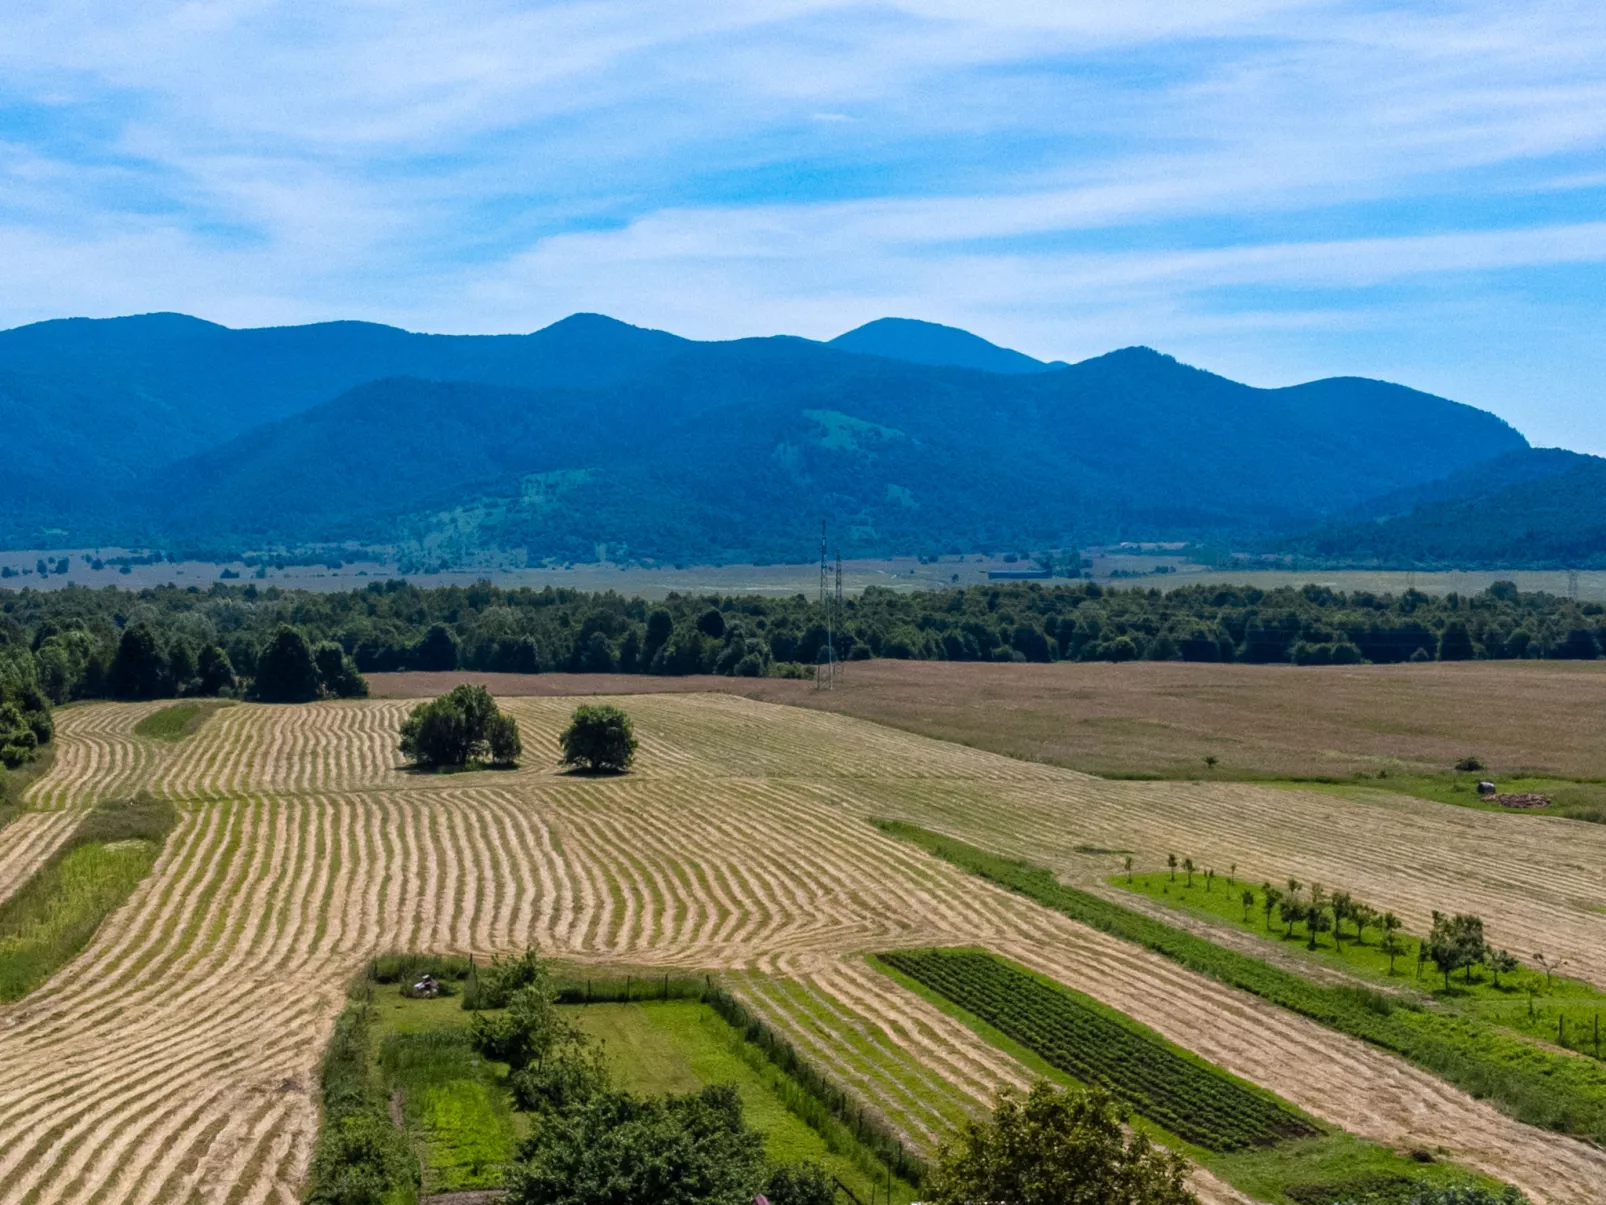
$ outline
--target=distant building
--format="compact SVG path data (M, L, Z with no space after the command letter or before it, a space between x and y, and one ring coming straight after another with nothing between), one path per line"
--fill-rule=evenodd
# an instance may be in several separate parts
M1048 569L1008 569L1004 570L990 570L987 575L990 580L1047 580L1053 577L1052 571Z

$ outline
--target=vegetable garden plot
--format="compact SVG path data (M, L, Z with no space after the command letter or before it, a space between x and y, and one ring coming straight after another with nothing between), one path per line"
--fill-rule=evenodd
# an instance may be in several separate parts
M1212 1151L1227 1152L1318 1135L1322 1130L1278 1101L1253 1091L1205 1063L1185 1058L1156 1037L1116 1021L1070 994L985 953L964 951L920 950L880 954L881 961L952 1001L1084 1083L1106 1089L1129 1104L1139 1114L1180 1137Z

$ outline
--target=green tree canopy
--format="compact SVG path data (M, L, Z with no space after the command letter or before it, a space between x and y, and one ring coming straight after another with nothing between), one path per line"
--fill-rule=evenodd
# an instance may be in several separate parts
M926 1194L931 1205L1120 1205L1197 1205L1197 1199L1185 1186L1187 1166L1182 1157L1157 1150L1144 1134L1124 1132L1125 1113L1103 1092L1060 1091L1044 1081L1037 1081L1023 1099L1011 1092L1002 1093L991 1120L969 1122L957 1140L943 1149Z
M115 697L125 699L152 699L172 693L168 662L152 630L144 624L134 624L124 629L109 674L110 691Z
M629 716L618 707L609 704L583 705L574 711L570 724L561 735L562 763L591 773L618 773L627 770L632 763L638 745Z
M282 624L257 656L253 691L254 697L265 702L295 703L315 700L320 696L321 682L311 647L298 629Z
M506 1182L509 1205L749 1205L765 1183L766 1170L762 1136L746 1124L735 1087L717 1084L691 1095L645 1098L626 1093L604 1093L581 1107L546 1119L524 1148L524 1158L509 1171Z
M461 767L472 761L486 761L496 765L513 765L523 751L515 720L500 712L484 686L463 684L441 697L417 707L404 719L400 733L400 749L414 764L424 768Z

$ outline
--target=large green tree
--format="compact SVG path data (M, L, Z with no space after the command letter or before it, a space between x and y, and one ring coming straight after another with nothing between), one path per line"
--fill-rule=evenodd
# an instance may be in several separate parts
M288 625L281 625L257 656L253 693L255 698L267 702L291 703L313 701L321 695L321 680L312 650L299 630Z
M1186 1188L1187 1163L1179 1156L1159 1150L1143 1134L1126 1132L1126 1116L1111 1097L1101 1092L1062 1091L1041 1080L1022 1098L1011 1092L1002 1093L991 1120L968 1122L957 1140L943 1149L925 1195L931 1205L1175 1205L1197 1205L1197 1198Z
M472 761L486 761L496 765L513 765L523 751L515 720L500 712L484 686L463 684L433 701L416 707L403 722L400 733L400 749L414 764L424 768L461 767Z
M561 735L562 763L591 773L618 773L627 770L633 761L638 745L630 718L622 709L609 704L581 705L573 714L570 724Z

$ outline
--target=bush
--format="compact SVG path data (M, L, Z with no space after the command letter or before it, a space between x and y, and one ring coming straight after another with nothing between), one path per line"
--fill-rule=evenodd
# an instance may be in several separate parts
M619 773L629 769L638 746L631 720L625 712L613 705L581 705L573 714L570 725L559 737L563 754L562 763L592 773Z
M501 713L484 687L464 684L444 696L415 708L401 724L400 751L420 768L462 767L473 761L505 766L514 765L522 750L515 720Z
M778 1166L772 1173L763 1193L772 1205L834 1205L836 1198L835 1185L829 1174L818 1164L810 1160Z

